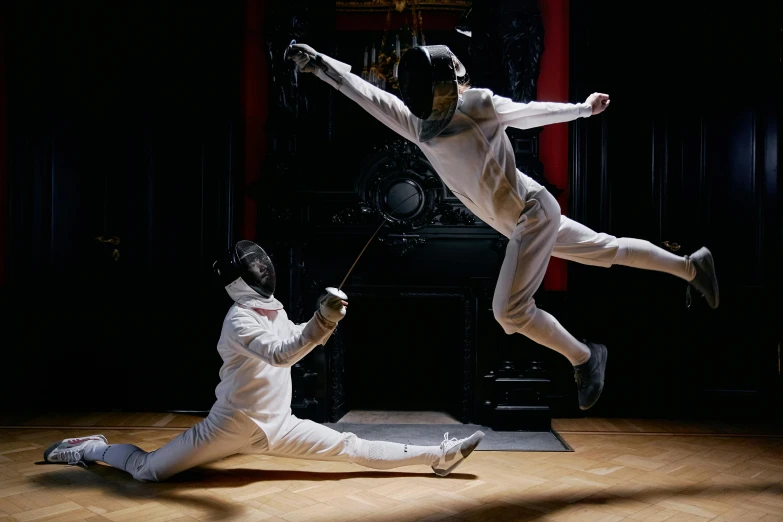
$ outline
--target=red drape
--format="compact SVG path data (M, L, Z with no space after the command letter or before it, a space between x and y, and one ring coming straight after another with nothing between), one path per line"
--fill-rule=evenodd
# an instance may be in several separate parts
M267 7L267 0L246 0L246 22L244 34L242 89L242 99L244 119L245 141L244 186L248 186L260 177L266 152L266 138L264 128L268 112L268 75L263 38L263 22ZM242 217L239 228L240 238L256 240L257 205L250 197L244 196L242 203Z
M537 85L538 101L569 102L569 0L539 0L538 4L540 9L545 32L544 41L544 51L542 56L540 73ZM564 124L545 126L540 135L540 159L544 166L546 176L549 181L564 190L558 201L564 214L567 212L568 194L568 127ZM567 287L567 276L566 263L562 260L553 258L550 262L543 286L545 290L564 291Z

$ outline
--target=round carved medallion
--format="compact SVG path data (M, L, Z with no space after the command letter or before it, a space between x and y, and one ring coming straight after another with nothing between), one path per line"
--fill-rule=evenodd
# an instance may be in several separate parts
M368 203L392 225L399 230L408 231L417 229L429 224L438 211L438 206L447 190L424 155L415 146L404 140L397 140L381 146L364 161L355 187L363 201Z

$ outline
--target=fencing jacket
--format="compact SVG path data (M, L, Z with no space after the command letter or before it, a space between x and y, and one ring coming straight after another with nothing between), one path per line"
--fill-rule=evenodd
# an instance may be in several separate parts
M510 237L525 206L525 199L542 187L516 169L513 147L505 132L506 127L525 129L591 116L592 109L588 103L574 104L543 102L517 103L507 98L495 95L488 89L470 88L462 94L462 100L452 120L440 135L426 142L418 141L420 120L412 114L399 98L370 84L350 72L350 66L327 56L320 55L328 67L328 72L318 68L314 74L364 108L367 112L403 137L419 146L445 184L477 217L505 236Z
M323 322L317 314L308 323L296 324L290 320L284 310L256 310L236 303L229 310L224 320L217 348L223 362L220 372L221 381L216 388L217 407L241 411L253 420L266 434L268 443L273 446L291 414L292 385L290 368L316 347L326 341L335 328Z

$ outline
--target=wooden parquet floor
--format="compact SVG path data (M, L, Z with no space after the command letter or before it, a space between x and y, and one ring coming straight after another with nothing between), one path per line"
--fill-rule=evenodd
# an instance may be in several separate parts
M575 453L526 453L477 451L451 476L439 479L426 468L415 466L387 472L371 471L356 465L255 456L235 456L183 474L163 484L138 483L123 472L98 463L87 468L39 464L44 449L54 441L67 437L102 433L115 443L133 443L147 450L155 449L201 418L182 414L99 414L24 418L24 426L11 427L21 419L2 419L0 430L0 522L22 521L288 521L412 521L416 520L597 522L638 521L662 522L709 521L764 522L783 521L783 433L753 428L657 421L590 419L559 420L556 426Z

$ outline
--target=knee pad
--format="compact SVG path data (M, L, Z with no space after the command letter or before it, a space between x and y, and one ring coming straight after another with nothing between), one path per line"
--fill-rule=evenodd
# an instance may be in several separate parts
M362 449L361 446L361 440L354 434L350 432L346 432L342 434L343 448L341 452L349 456L349 458L353 461L359 458Z
M368 467L375 467L369 464L384 461L386 457L385 446L386 443L382 441L370 441L361 439L350 433L346 433L346 451L350 457L352 462Z
M385 455L384 442L380 441L362 441L363 450L360 459L367 462L382 461L385 459Z

